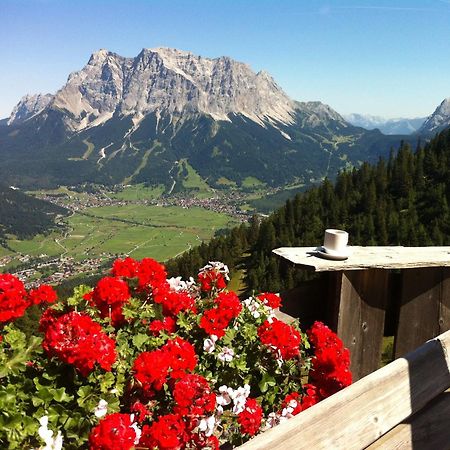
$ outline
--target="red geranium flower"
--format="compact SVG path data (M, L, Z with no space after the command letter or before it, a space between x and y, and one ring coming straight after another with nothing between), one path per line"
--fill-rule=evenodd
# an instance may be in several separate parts
M103 277L97 284L91 295L87 299L98 308L101 317L110 317L113 326L118 326L125 321L122 311L122 306L130 300L130 294L128 284L120 278L112 277Z
M262 293L257 296L257 297L262 303L268 306L273 309L279 308L281 305L281 298L279 295L271 293Z
M26 309L30 306L30 304L24 285L19 279L12 275L8 274L0 274L0 323L9 321L20 317L24 314Z
M173 411L183 416L203 416L214 411L216 404L216 395L212 392L208 382L204 377L196 374L187 374L174 384L173 394L176 404Z
M224 276L219 272L213 269L208 271L202 272L198 275L198 281L200 284L202 291L206 292L210 292L214 288L218 290L222 290L222 289L226 288L226 281Z
M255 399L247 398L244 411L239 414L237 419L243 434L247 434L251 436L255 435L259 430L261 425L262 417L262 409Z
M155 260L151 258L145 258L141 260L139 265L137 274L138 278L138 285L141 290L144 290L150 288L154 289L162 285L166 282L166 276L167 276L164 265L160 264Z
M139 263L131 257L128 257L122 260L120 259L116 259L113 264L112 270L111 272L114 277L121 277L132 278L136 277L138 273Z
M171 370L171 378L182 378L186 373L194 370L197 364L197 357L194 346L187 341L177 336L176 338L168 341L161 349L167 356L168 363Z
M134 378L140 382L144 391L149 395L153 395L154 391L158 391L161 390L168 377L169 364L169 360L166 353L160 349L149 352L144 352L139 355L134 362L133 366Z
M132 450L137 443L136 441L138 437L135 428L133 428L131 418L129 414L114 413L107 416L101 420L97 426L92 429L89 438L89 446L90 450Z
M57 294L53 287L46 285L40 285L37 289L33 289L29 291L29 297L30 303L35 304L40 304L44 302L51 303L55 302L57 299Z
M165 317L162 321L160 320L155 320L150 323L149 328L151 332L154 336L158 336L161 330L162 331L163 330L169 332L167 333L171 333L175 332L176 328L176 320L171 317Z
M163 308L163 314L167 316L175 316L182 311L186 311L190 310L195 312L195 299L190 296L187 292L179 291L181 292L171 291L169 289L167 283L159 288L154 290L153 296L155 303L161 304Z
M314 356L312 360L312 365L310 373L310 378L317 388L322 398L326 398L352 383L352 376L350 370L350 353L348 349L344 347L342 342L335 333L321 322L315 322L311 328L307 333L314 350Z
M301 339L300 333L293 327L275 318L273 318L270 323L267 319L258 329L258 335L262 343L273 350L278 351L283 359L290 359L299 355Z
M167 414L160 417L149 426L145 425L142 431L142 436L140 442L141 446L152 449L165 450L178 450L183 448L188 439L188 436L186 432L186 426L181 417L176 414Z
M94 368L95 364L99 364L103 369L109 371L116 359L115 342L105 334L100 325L92 320L89 316L75 312L71 312L49 322L45 332L45 336L42 345L45 351L50 355L55 356L64 362L73 365L83 376L87 376Z

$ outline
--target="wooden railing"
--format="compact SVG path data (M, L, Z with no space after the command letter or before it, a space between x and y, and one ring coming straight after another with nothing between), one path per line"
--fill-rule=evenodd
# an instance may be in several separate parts
M239 448L243 450L296 450L329 449L336 450L382 449L445 450L450 449L450 333L449 330L414 351L376 371L282 424L261 434Z

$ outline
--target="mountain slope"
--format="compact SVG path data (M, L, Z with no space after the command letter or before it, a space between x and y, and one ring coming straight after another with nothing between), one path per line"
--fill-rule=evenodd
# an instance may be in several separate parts
M445 98L442 102L436 109L433 114L428 117L422 126L419 130L419 133L424 134L434 134L446 128L450 127L450 98Z
M198 57L186 51L163 49L144 49L136 58L126 58L105 50L94 53L83 69L70 75L66 84L53 96L27 97L16 107L6 126L0 127L0 176L9 183L24 186L34 185L75 184L85 181L110 184L143 182L172 184L171 171L179 159L185 159L210 185L219 186L223 178L239 184L248 176L253 176L273 187L294 182L308 183L326 176L334 176L340 169L359 164L365 160L374 160L400 140L381 135L380 131L368 131L351 125L329 107L319 102L296 102L290 99L266 72L254 73L249 66L226 57L212 59Z
M40 233L45 233L51 228L55 226L55 218L59 215L65 215L69 212L66 209L38 199L25 194L17 190L0 184L0 242L4 240L6 234L14 235L21 239L28 238Z
M403 245L407 246L450 245L450 130L445 130L413 154L409 144L403 144L396 155L387 161L381 160L375 165L364 164L360 169L339 174L334 185L328 180L289 200L280 208L265 219L252 221L249 227L243 226L232 229L228 235L219 237L170 261L168 267L170 273L185 276L211 260L220 259L232 269L245 267L247 277L246 282L248 291L257 290L277 292L294 287L305 272L283 263L271 253L273 249L279 247L309 247L321 245L325 228L336 228L348 230L350 238L350 245Z

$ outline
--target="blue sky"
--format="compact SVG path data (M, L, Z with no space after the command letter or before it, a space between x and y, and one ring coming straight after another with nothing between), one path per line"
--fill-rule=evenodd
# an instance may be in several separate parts
M167 46L188 50L203 56L214 57L226 55L249 64L256 71L266 69L290 96L300 101L317 100L325 102L341 113L359 112L392 117L414 117L429 115L445 97L450 97L450 0L333 0L183 0L0 0L0 118L8 116L15 103L26 93L54 92L64 84L69 73L84 66L94 50L106 48L125 56L136 56L143 47Z

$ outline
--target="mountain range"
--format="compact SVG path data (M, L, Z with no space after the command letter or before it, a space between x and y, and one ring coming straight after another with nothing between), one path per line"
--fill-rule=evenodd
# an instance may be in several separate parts
M82 69L69 75L67 82L56 94L28 95L17 104L9 118L0 122L0 176L4 182L24 187L91 182L110 184L146 183L171 185L183 175L181 167L188 165L213 187L235 184L239 186L250 176L270 186L280 186L290 183L310 183L326 177L334 177L341 169L360 165L364 161L374 161L400 142L400 136L385 136L378 130L368 130L352 125L330 107L320 102L298 102L290 98L264 70L256 73L246 64L224 57L209 59L176 49L158 48L142 50L136 57L128 58L106 50L96 51Z
M368 130L379 129L384 134L388 135L403 134L405 135L415 133L425 122L426 118L398 118L388 119L380 116L376 116L365 114L353 113L342 116L353 125L361 127Z

